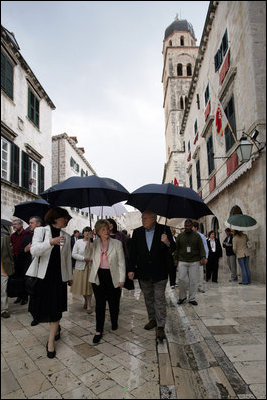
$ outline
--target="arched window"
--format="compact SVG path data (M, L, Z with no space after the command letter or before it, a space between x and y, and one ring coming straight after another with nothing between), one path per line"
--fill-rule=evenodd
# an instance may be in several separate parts
M191 64L187 64L187 76L192 76L192 68Z
M179 76L183 76L183 73L182 64L179 63L177 67L177 75Z
M213 229L215 233L215 237L219 239L220 241L219 228L219 222L217 218L218 217L213 217L212 222L212 231Z
M230 216L238 214L243 214L241 208L238 206L236 205L231 209Z
M172 41L170 39L169 44L169 46L172 46Z
M180 98L180 109L184 109L184 101L182 95Z
M180 39L180 45L183 46L184 46L184 36L181 36Z

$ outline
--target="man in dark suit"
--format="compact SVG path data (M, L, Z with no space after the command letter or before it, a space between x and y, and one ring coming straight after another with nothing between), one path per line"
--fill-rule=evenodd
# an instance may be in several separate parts
M169 227L156 223L157 215L149 210L142 212L142 226L134 230L131 241L130 256L130 265L127 272L129 279L138 278L141 289L144 295L149 321L143 328L149 330L157 327L156 337L161 341L166 338L164 330L166 319L166 304L165 291L168 279L169 266L172 261L172 254L175 249L175 244Z

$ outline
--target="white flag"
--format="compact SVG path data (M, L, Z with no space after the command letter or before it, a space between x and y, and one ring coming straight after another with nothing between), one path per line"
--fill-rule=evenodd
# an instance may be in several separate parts
M229 125L229 122L227 118L223 108L220 102L218 101L217 100L216 116L215 120L216 130L216 136L218 141L222 146L224 143L224 132L227 125Z

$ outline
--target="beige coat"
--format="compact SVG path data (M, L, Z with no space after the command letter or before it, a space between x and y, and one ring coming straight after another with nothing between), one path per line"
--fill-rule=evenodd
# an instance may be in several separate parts
M115 288L119 286L119 282L125 282L126 271L125 264L125 260L122 243L116 239L110 238L109 240L108 257L108 261L110 266L110 270L113 284ZM93 242L92 265L90 274L89 281L98 285L100 284L98 276L98 271L100 263L101 249L101 242L99 238Z
M237 258L242 258L250 255L250 253L247 245L248 239L247 235L242 233L241 235L235 234L233 237L233 251L236 255Z
M50 225L45 227L39 227L35 228L32 240L30 251L34 258L28 269L26 273L27 276L36 276L41 279L45 277L51 253L54 246L50 246L50 240L52 239L52 235ZM61 266L62 281L67 282L68 280L72 280L72 271L71 252L70 235L67 233L61 230L59 235L65 237L65 242L63 246L60 246Z

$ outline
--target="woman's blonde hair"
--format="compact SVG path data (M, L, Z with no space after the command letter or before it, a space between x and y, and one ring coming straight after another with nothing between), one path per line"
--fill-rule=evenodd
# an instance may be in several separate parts
M94 229L95 227L96 233L98 236L98 232L104 227L107 227L109 231L110 228L109 223L106 219L99 219L96 223Z

